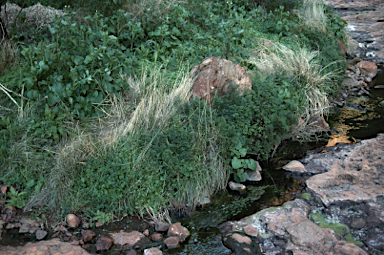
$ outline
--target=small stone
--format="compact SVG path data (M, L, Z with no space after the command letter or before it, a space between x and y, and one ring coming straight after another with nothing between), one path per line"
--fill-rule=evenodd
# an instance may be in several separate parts
M7 230L15 228L15 225L11 223L8 223L5 228Z
M82 228L85 229L89 229L90 225L88 222L83 222L82 224Z
M99 221L97 222L96 222L95 226L96 228L100 227L104 225L104 222Z
M245 234L247 234L249 236L253 237L257 237L259 233L259 231L251 225L246 226L244 229L243 228Z
M155 225L155 231L160 232L164 232L168 230L170 226L170 224L169 223L161 222L156 222Z
M128 251L126 255L137 255L137 252L134 250L132 249Z
M366 221L362 218L353 218L351 224L351 228L356 229L361 229L365 227L366 225Z
M81 221L76 215L72 214L68 214L66 218L66 222L67 222L69 228L73 228L74 229L78 227L79 227L79 226L81 222Z
M10 187L9 185L4 185L2 186L1 187L1 192L4 194L7 192Z
M365 87L363 88L367 87L367 85L362 79L360 82L359 80L359 86L361 87Z
M90 242L96 237L95 231L94 233L92 230L83 230L82 232L82 236L83 240L85 243Z
M370 77L365 77L364 80L366 83L371 83L372 82L372 78Z
M249 246L252 242L252 241L249 237L241 235L237 233L236 233L232 235L232 237L236 242L241 243L248 244Z
M357 80L351 77L346 78L343 82L343 85L348 88L353 88L358 86L359 84Z
M139 243L144 237L145 236L141 233L137 231L134 231L128 232L121 231L117 233L112 233L110 234L115 244L123 245L127 244L128 246L133 247Z
M157 248L153 247L154 248L146 249L144 251L144 255L161 255L163 254L161 250Z
M174 224L172 224L168 230L168 237L175 236L176 236L181 240L179 241L184 242L190 235L190 233L188 229L182 226L180 222Z
M171 249L180 247L180 239L176 236L171 236L173 237L169 237L164 240L164 244L166 244L167 248Z
M376 64L372 62L368 61L362 61L358 63L357 63L356 67L360 69L361 74L365 75L371 78L375 77L377 73L377 69L378 69Z
M22 225L19 230L19 233L28 233L30 229L30 224L26 223L22 224Z
M295 172L307 172L304 165L299 161L295 160L290 161L287 165L283 166L283 169L288 171Z
M111 247L113 243L113 240L107 237L103 236L99 238L96 243L96 247L97 251L102 251L109 250Z
M160 241L163 239L163 235L160 233L153 233L151 236L151 240L155 242Z
M260 172L257 170L253 171L253 170L246 169L245 171L247 175L247 180L250 181L261 181L262 178Z
M377 85L373 87L376 89L384 89L384 85Z
M149 236L149 230L147 229L145 229L143 233L145 236Z
M70 243L72 244L70 245L75 245L76 246L80 245L80 241L76 239L74 241L73 239Z
M246 191L246 187L245 185L236 183L232 181L230 181L229 184L229 188L234 191L238 191L238 192L242 193Z
M198 205L198 206L203 208L208 207L211 203L211 201L208 196L205 196L199 200Z
M384 107L384 100L380 102L379 105L380 107Z

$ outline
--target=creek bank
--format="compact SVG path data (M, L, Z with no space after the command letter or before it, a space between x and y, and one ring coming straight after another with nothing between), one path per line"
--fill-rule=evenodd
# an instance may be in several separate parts
M324 153L310 155L299 161L305 168L305 174L294 173L299 176L308 175L306 193L302 193L302 198L297 198L278 207L266 209L237 221L227 222L221 225L224 243L238 254L254 254L257 247L264 254L286 254L290 252L294 254L384 254L383 240L384 236L384 186L382 185L384 177L384 133L375 138L351 145L342 144L332 147L328 147ZM250 235L246 228L254 228L258 231L258 236Z

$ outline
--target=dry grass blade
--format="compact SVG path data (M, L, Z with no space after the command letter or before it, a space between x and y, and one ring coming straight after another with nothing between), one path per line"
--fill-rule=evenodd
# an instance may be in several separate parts
M297 14L302 21L305 26L309 28L314 28L324 33L326 32L326 16L324 12L324 5L325 5L323 0L304 0L302 8L296 11Z

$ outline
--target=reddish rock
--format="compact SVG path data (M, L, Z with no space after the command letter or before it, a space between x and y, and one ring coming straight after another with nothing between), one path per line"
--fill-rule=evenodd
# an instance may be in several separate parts
M147 229L145 229L143 233L145 236L149 236L149 230Z
M367 76L371 78L375 77L377 73L377 69L378 69L376 64L372 62L368 61L361 61L355 66L358 67L360 70L361 74Z
M81 221L76 215L72 214L68 214L66 218L66 222L67 222L69 228L75 228L79 227L79 226L81 223Z
M9 185L4 185L2 186L1 187L1 192L4 194L7 192L10 187Z
M91 230L83 230L82 232L82 236L83 240L85 243L90 242L96 237L96 234Z
M236 233L232 235L232 237L236 242L241 243L248 244L249 246L252 242L252 241L249 237L241 235L237 233Z
M291 160L287 165L283 166L283 169L289 171L294 172L298 172L302 173L306 172L306 168L305 167L301 162L296 160Z
M164 244L166 244L167 248L171 249L180 247L180 239L176 236L173 236L169 237L164 240Z
M190 233L187 228L183 227L180 222L173 224L169 227L168 234L169 237L176 236L180 239L181 242L184 242L190 235Z
M347 49L343 43L339 40L337 38L338 45L339 43L340 51L343 55L345 55L347 54Z
M257 237L259 235L259 231L251 225L246 226L244 229L243 228L245 234L247 234L249 236L253 237Z
M153 233L151 236L151 240L154 241L161 241L163 239L163 235L160 233Z
M199 99L203 99L210 102L217 91L219 97L230 91L230 85L232 84L242 93L252 89L251 81L244 68L239 66L228 60L217 57L210 57L205 59L198 65L193 67L190 73L190 75L194 82L192 89L192 94L197 96Z
M169 223L161 222L156 222L155 225L155 231L160 232L164 232L168 231L168 230L170 226L170 224Z
M292 225L287 228L287 232L290 234L292 242L300 246L318 246L320 247L323 243L325 236L325 234L321 228L317 225L309 220L305 220L297 224L293 225Z
M114 243L117 244L123 245L127 244L128 246L133 247L139 243L145 236L141 233L137 231L127 232L121 231L117 233L112 233L110 234L113 239Z
M97 241L96 243L96 247L97 251L102 251L109 250L111 247L113 243L113 240L105 236L101 236Z
M381 172L384 166L382 158L384 154L384 135L382 134L376 138L362 141L358 144L351 145L348 151L332 152L328 152L323 154L316 159L316 163L321 165L327 172L313 176L306 181L308 189L315 193L322 201L327 206L334 202L347 201L361 202L366 201L376 201L384 192L384 176Z
M333 250L333 254L344 255L367 255L369 254L360 248L355 244L345 241L338 241L334 247Z
M71 243L62 242L58 239L53 239L48 241L42 241L34 243L29 243L24 246L14 247L6 246L0 247L0 255L58 255L89 255L89 253L80 247L69 244Z
M161 255L163 254L161 250L157 248L153 247L154 248L146 249L144 251L144 255Z

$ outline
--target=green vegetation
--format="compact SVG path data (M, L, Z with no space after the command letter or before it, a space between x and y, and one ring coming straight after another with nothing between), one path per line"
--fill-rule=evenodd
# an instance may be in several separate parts
M240 182L245 180L244 169L255 169L255 159L267 159L282 140L303 135L305 131L294 133L295 127L305 128L298 120L327 112L327 96L338 91L344 64L336 39L344 40L344 24L334 11L319 1L186 1L166 0L128 1L117 0L79 1L46 1L41 3L64 9L67 15L58 17L46 27L37 28L25 23L25 15L19 15L20 22L8 31L10 39L0 52L0 66L4 66L0 98L0 184L10 184L14 190L9 201L17 206L42 210L35 205L42 204L58 215L80 211L94 220L111 220L113 215L140 214L148 212L152 215L171 209L193 208L200 199L225 188L230 177ZM189 69L209 56L221 56L245 67L252 80L252 90L241 95L234 89L222 97L215 96L210 104L192 97ZM272 41L275 46L268 48L261 44L263 38ZM309 21L310 12L320 10L323 14Z

